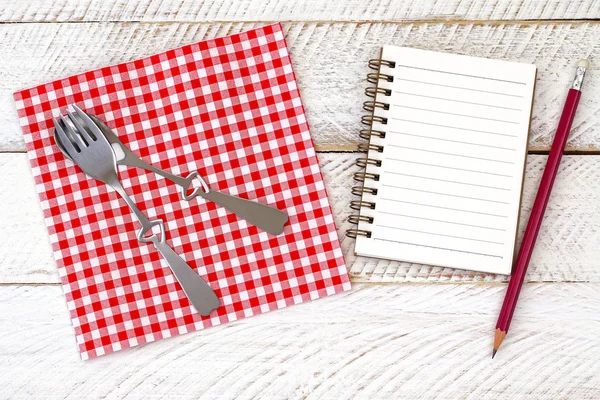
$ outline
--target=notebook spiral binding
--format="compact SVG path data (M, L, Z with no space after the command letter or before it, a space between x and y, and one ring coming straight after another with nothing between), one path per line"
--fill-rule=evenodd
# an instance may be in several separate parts
M393 82L395 76L381 73L381 66L386 66L390 68L395 68L395 62L381 59L371 59L368 64L370 68L378 72L367 74L367 81L375 86L365 88L365 95L373 100L363 102L363 109L371 114L361 116L361 123L369 128L360 130L359 137L368 142L358 144L358 151L366 153L373 152L382 153L384 148L380 145L372 144L371 137L385 138L386 132L373 129L373 123L387 124L387 118L376 115L377 109L389 110L390 104L375 100L378 95L391 96L392 90L379 87L379 81ZM380 168L383 161L367 157L358 157L354 164L364 170L354 173L354 179L362 185L352 187L351 194L361 196L365 193L377 195L377 189L366 185L367 180L379 181L381 175L365 171L369 164ZM375 218L359 214L361 208L375 209L377 203L361 200L351 200L350 208L359 212L348 217L348 221L353 224L358 224L362 222L372 224ZM371 237L371 231L362 229L347 229L346 236L353 238L360 236Z

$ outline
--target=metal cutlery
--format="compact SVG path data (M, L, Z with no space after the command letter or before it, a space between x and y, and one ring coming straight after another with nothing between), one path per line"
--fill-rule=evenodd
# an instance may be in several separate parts
M68 117L61 116L55 120L55 139L64 155L72 160L88 175L112 187L123 198L142 226L137 234L137 238L140 242L147 243L151 242L167 262L191 303L201 315L205 316L220 306L219 299L210 287L166 242L166 234L163 221L158 219L151 221L141 212L125 191L118 177L116 157L110 142L93 120L78 107L74 106L75 114L67 110ZM151 232L154 227L160 227L160 234Z
M180 194L183 200L189 201L198 196L211 201L225 208L266 232L276 235L281 234L288 219L288 215L284 212L275 208L253 201L230 195L211 189L197 172L193 172L186 177L177 176L153 166L138 157L122 143L116 134L102 121L94 115L87 114L93 121L113 147L116 153L117 164L141 168L155 173L165 178L180 187ZM194 188L191 194L187 193L194 179L199 179L201 187ZM57 146L62 147L61 143L57 140Z

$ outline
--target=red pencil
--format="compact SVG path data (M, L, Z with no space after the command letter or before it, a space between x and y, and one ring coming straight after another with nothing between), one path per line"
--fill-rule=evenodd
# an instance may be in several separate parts
M496 326L492 358L494 357L506 335L508 331L527 269L548 202L561 159L573 121L581 94L581 89L586 71L589 66L588 60L580 60L577 67L576 76L568 93L544 172L541 180L528 223L526 228L513 272Z

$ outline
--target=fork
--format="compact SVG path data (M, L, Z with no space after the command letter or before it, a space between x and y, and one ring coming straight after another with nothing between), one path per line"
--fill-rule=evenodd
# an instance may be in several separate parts
M285 224L288 220L288 215L284 212L273 207L211 189L197 171L193 172L186 177L174 175L151 165L138 157L121 142L116 133L97 117L91 114L87 114L98 127L112 146L116 154L117 165L126 165L141 168L159 175L179 186L182 199L189 201L198 196L211 201L225 208L259 228L271 234L278 235L283 232ZM197 187L188 195L188 189L195 178L200 181L201 187ZM57 144L59 148L63 145L58 140Z
M137 233L137 240L143 243L152 243L166 261L191 303L201 315L206 316L220 306L219 298L206 282L198 275L192 269L166 242L164 223L161 219L150 220L142 213L124 189L118 177L116 161L116 157L110 143L89 116L76 106L72 104L75 114L67 110L68 117L62 116L54 120L55 128L55 137L61 144L66 153L65 155L78 165L86 174L112 187L123 199L141 224L141 228ZM156 226L160 229L159 235L151 231Z

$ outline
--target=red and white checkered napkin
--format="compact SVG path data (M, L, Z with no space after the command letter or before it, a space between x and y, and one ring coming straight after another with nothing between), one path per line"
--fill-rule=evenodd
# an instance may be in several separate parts
M231 36L197 43L138 60L77 75L15 93L16 103L40 199L82 358L88 358L125 348L231 321L347 290L350 284L326 192L280 24L276 24ZM284 209L290 217L283 234L273 237L200 197L188 202L179 199L178 187L151 173L130 167L119 167L120 176L128 193L148 216L165 220L168 242L213 287L223 305L208 318L196 314L164 261L151 245L138 243L135 232L139 227L123 200L103 184L88 177L62 155L54 144L52 119L72 103L104 120L133 152L161 168L184 176L197 169L212 188Z

